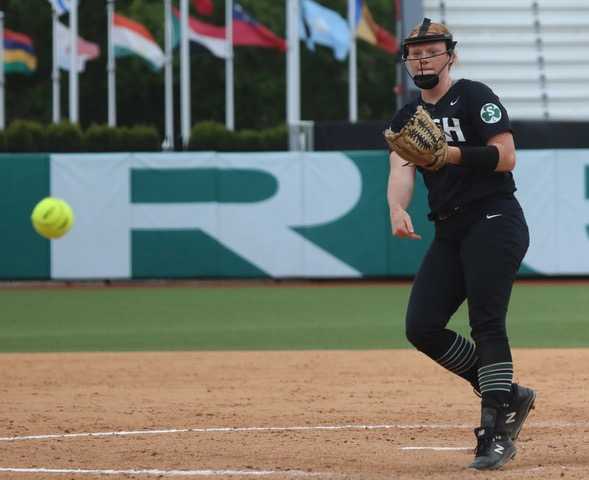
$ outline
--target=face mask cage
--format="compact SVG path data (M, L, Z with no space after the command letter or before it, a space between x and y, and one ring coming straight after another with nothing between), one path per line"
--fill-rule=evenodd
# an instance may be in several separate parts
M403 62L407 62L409 51L408 50L409 45L413 45L441 41L445 42L446 46L446 51L441 54L452 54L457 43L453 40L453 36L449 33L437 34L432 34L428 35L427 32L432 21L428 18L424 18L424 19L417 35L415 36L406 38L402 43L402 51L403 53L402 58Z
M425 18L416 36L406 38L402 44L402 53L403 51L402 61L405 68L417 86L423 89L429 89L433 88L437 85L439 78L439 73L450 63L456 43L453 39L452 35L448 33L426 35L431 23L431 19ZM446 46L446 51L423 57L409 58L409 46L427 43L437 42L442 40ZM439 72L432 74L424 74L423 60L436 57L448 54L448 60ZM412 61L416 62L415 68L416 72L412 74L407 65L407 61Z
M447 55L445 54L451 55L452 52L449 50L445 50L442 52L431 55L423 57L407 57L403 58L404 63L405 62L410 61L416 62L414 61L420 61L445 55Z

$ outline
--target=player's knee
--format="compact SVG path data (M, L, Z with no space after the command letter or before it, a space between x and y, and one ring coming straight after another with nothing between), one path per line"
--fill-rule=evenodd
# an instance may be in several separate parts
M507 332L504 325L495 326L495 327L491 329L485 329L476 331L472 330L472 337L477 345L507 341L508 337Z
M407 340L415 347L420 350L429 343L431 336L428 331L418 326L408 323L406 326L406 330L405 332Z

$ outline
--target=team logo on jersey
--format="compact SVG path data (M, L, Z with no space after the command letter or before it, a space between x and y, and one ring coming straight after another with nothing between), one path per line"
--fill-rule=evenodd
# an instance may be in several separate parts
M496 123L500 121L502 117L502 113L500 109L496 104L492 103L486 103L481 109L480 114L481 118L485 123L492 124Z
M434 122L444 131L446 140L448 142L465 142L466 140L461 128L459 118L452 118L444 117L441 119L434 119Z

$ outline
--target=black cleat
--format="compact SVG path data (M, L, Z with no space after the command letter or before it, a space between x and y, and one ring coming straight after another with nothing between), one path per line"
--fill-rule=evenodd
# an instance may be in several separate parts
M523 426L531 410L534 409L536 394L534 390L515 384L513 384L513 397L507 408L503 409L501 416L502 423L501 428L512 441L516 442Z
M469 467L479 470L495 470L501 468L515 457L516 453L516 448L511 439L506 434L496 434L491 430L482 427L475 429L475 435L477 438L477 446L475 452L475 458L473 462Z
M516 454L516 448L510 437L503 431L503 420L502 409L482 406L481 415L481 427L474 430L477 441L477 445L475 451L475 458L473 462L469 467L480 470L492 470L499 469L514 458Z

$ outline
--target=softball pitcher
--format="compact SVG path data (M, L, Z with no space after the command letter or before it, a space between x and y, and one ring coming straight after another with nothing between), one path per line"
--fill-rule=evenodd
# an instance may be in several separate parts
M454 81L449 74L456 57L453 36L444 25L426 19L403 42L403 60L420 92L419 98L405 105L394 117L384 136L390 148L390 171L387 195L393 234L401 238L420 239L407 210L413 193L416 171L421 173L428 191L429 217L435 226L435 236L414 280L406 315L406 335L411 344L443 367L468 381L481 398L481 426L475 430L477 442L475 458L470 467L482 470L499 468L515 457L517 437L534 403L536 394L533 390L513 383L513 362L506 329L506 315L515 276L529 245L528 228L520 205L514 196L516 188L512 174L516 161L515 148L507 112L494 92L483 83L464 79ZM472 341L447 328L450 319L465 299L467 301Z

